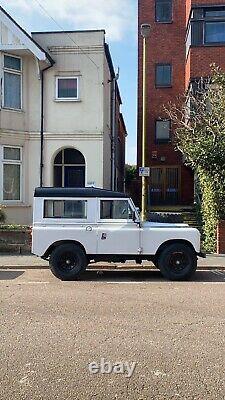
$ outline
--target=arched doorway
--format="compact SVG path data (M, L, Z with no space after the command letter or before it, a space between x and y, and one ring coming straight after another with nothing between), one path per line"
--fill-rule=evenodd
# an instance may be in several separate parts
M85 160L83 155L80 151L71 148L67 148L60 151L56 156L54 162L54 187L85 187Z

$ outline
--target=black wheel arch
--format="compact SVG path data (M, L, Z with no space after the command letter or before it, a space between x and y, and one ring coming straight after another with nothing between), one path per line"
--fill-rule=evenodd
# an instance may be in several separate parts
M186 245L196 254L197 254L196 251L193 246L192 243L187 240L181 239L171 239L161 244L156 253L154 257L154 258L158 259L158 258L163 250L170 245L175 244L181 244Z
M83 245L79 242L74 240L62 240L52 243L51 245L47 250L42 257L44 259L48 259L52 252L58 247L62 245L69 244L71 244L78 245L84 252L86 255L86 250Z

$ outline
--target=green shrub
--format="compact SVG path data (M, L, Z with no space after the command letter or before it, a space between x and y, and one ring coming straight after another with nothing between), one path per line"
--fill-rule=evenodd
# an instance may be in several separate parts
M4 206L0 205L0 223L4 223L6 220L6 216L4 210Z
M201 195L200 212L203 225L204 247L207 252L215 252L216 248L216 228L219 220L225 219L225 73L218 67L212 66L212 77L202 86L203 79L197 92L190 92L177 99L177 103L170 103L165 110L175 126L174 139L176 148L183 154L186 165L191 167L198 179Z

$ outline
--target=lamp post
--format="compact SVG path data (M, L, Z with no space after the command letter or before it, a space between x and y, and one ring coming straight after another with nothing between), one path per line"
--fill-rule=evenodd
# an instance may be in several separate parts
M147 38L149 37L151 29L151 25L149 24L142 24L141 27L141 35L143 39L143 86L142 93L143 97L142 116L142 167L145 168L146 166L146 62L147 60L146 55L147 51L146 47ZM142 176L142 221L146 221L147 203L147 176Z

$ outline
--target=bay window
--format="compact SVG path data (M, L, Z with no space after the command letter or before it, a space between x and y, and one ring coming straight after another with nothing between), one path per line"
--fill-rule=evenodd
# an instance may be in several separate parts
M20 147L6 146L2 146L2 180L3 184L1 197L3 201L9 202L12 201L21 201L21 191L22 161L22 150Z
M191 23L191 44L195 46L225 44L225 6L215 6L207 7L203 7L193 8L192 12Z
M205 42L206 44L215 43L225 43L225 21L223 22L205 22Z
M22 62L21 58L9 55L4 55L3 76L3 106L4 108L20 110L22 107Z

